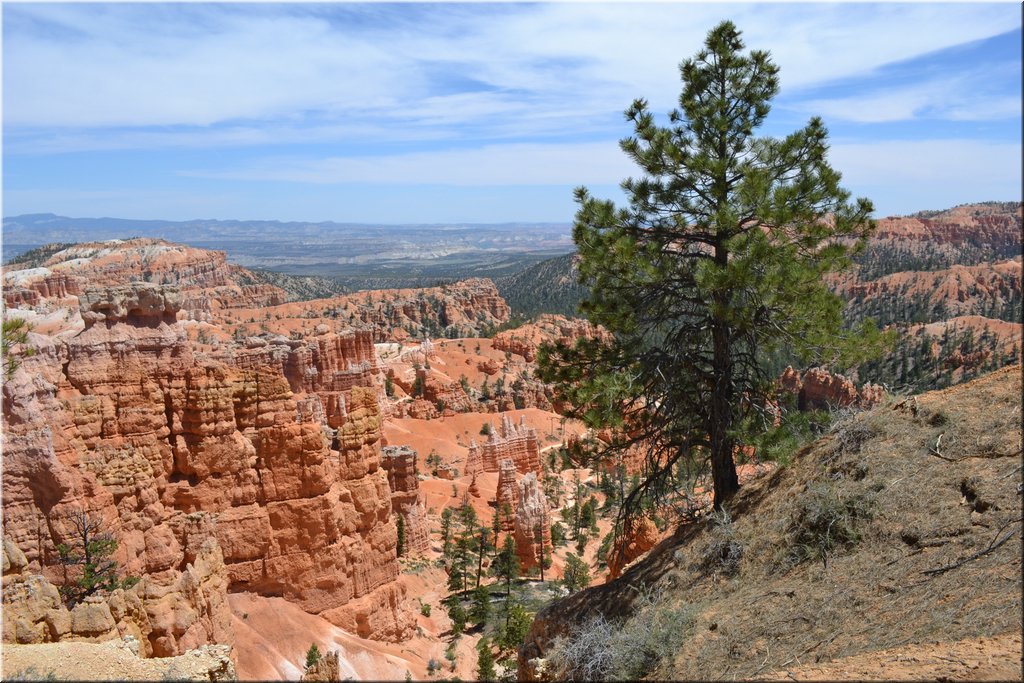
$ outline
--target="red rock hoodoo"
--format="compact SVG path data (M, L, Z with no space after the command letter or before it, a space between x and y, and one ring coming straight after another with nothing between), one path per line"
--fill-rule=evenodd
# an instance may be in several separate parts
M469 447L465 469L466 474L478 472L499 472L499 460L506 458L513 460L518 473L540 472L540 462L538 440L536 430L526 425L524 417L520 416L520 422L517 426L508 415L502 414L501 425L497 431L491 422L488 440L481 445L472 440Z
M547 558L551 557L551 542L547 500L539 484L536 473L530 472L518 483L518 499L515 515L514 530L517 553L523 566L529 568L539 564L541 557Z
M425 504L420 494L418 477L416 469L417 455L416 451L406 446L384 446L382 450L382 465L387 472L393 513L402 516L404 527L404 555L424 555L429 549L429 528Z

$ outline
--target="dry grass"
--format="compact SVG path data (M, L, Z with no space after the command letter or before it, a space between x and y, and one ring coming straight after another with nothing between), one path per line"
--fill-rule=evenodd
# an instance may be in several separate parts
M629 615L629 584L655 586L686 602L695 615L688 639L650 675L663 679L744 679L784 668L919 643L956 640L1020 631L1022 603L1021 526L1021 367L1016 365L967 384L848 416L825 437L796 455L791 465L745 487L733 502L727 540L721 525L708 519L678 532L617 582L577 595L575 608L557 603L547 610L544 632L556 633L563 623L588 618L597 611ZM708 571L710 559L725 541L743 549L734 571ZM564 614L566 606L586 615ZM807 545L819 548L808 556Z

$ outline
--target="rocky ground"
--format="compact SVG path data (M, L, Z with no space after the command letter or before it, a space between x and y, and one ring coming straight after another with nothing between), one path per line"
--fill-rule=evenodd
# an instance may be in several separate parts
M65 642L33 645L3 644L2 671L4 680L71 680L108 681L112 680L135 681L176 680L216 681L235 680L236 670L229 656L230 647L223 645L207 645L176 657L156 658L139 658L137 651L120 639L101 643L77 642Z
M828 663L799 665L756 678L756 680L834 681L843 680L917 680L952 681L1005 681L1022 680L1022 642L1020 633L1010 633L998 636L943 643L938 642L891 649L838 659Z

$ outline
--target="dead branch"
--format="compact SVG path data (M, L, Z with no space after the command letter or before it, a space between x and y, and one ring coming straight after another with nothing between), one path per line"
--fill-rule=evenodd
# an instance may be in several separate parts
M940 449L942 438L944 435L944 433L940 433L937 438L936 442L934 446L929 448L928 451L929 454L940 458L946 461L951 462L956 462L956 459L947 457L941 453Z
M998 529L992 541L987 548L971 555L955 563L941 567L922 571L921 573L927 575L937 575L952 570L992 552L1004 544L1011 538L1018 533L1019 529L1015 529L1000 540L996 541L1004 529L1011 524L1024 520L1024 518L1009 521Z

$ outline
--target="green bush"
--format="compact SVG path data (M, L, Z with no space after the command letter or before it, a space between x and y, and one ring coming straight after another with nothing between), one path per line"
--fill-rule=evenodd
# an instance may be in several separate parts
M308 669L318 663L322 656L317 645L313 642L310 646L305 655L305 667Z

